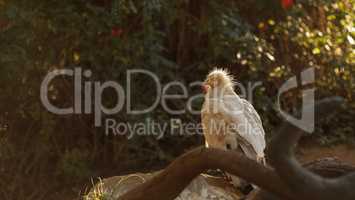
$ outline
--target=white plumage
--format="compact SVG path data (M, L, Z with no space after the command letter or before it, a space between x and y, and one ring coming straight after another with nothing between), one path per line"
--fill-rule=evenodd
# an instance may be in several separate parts
M261 120L258 114L252 105L246 100L239 97L233 90L233 79L225 70L216 69L209 74L204 82L205 98L201 113L203 130L207 147L236 150L241 150L246 156L263 164L265 164L264 151L266 144L265 139L265 135Z

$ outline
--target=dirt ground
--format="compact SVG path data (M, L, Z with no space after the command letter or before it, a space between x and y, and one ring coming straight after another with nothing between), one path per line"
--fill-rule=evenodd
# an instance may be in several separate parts
M320 146L311 142L304 142L303 144L299 146L297 152L297 156L300 161L300 162L304 163L315 160L320 158L329 157L334 157L338 159L354 166L355 166L355 146L351 145L343 144L334 145L330 146Z

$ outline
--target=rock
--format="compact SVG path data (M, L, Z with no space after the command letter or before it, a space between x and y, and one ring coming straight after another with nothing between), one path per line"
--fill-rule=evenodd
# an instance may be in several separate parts
M243 196L240 192L236 190L227 182L222 178L213 177L205 174L201 174L201 175L195 178L183 191L175 200L240 200ZM123 176L116 176L101 180L93 187L89 193L84 199L87 200L95 200L100 199L111 200L115 200L131 189L144 182L152 177L158 172L153 173L149 173L145 174L139 173L131 174Z

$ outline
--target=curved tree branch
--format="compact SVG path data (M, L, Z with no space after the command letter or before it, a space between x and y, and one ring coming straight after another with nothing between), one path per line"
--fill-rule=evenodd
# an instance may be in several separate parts
M227 151L216 149L200 147L181 156L174 161L163 171L151 179L128 192L119 199L124 200L171 200L175 199L190 182L198 175L204 172L208 169L219 169L223 170L247 180L277 195L286 199L295 200L292 196L289 190L282 182L273 170L265 167L237 152Z
M355 199L353 190L355 187L355 173L333 179L327 178L323 178L304 168L295 160L293 153L293 149L301 135L297 128L287 123L280 130L276 137L272 141L268 153L275 171L265 167L237 152L220 150L209 148L198 148L183 155L172 162L168 167L152 178L123 195L119 200L174 200L182 191L194 178L208 169L220 169L249 181L255 184L274 195L282 199L294 200L301 199L328 200L339 199L346 200ZM317 114L319 118L333 112L342 100L335 98L322 100L316 106Z
M293 150L302 134L300 131L294 131L298 129L291 124L286 122L285 124L271 142L268 151L271 163L277 173L293 192L295 194L301 199L324 200L332 200L336 199L349 200L355 199L355 194L354 190L355 186L355 172L348 175L337 178L329 179L331 178L324 178L302 167L300 163L297 162L294 156ZM332 113L338 108L342 102L342 99L337 97L333 98L329 98L318 102L315 107L309 107L308 110L313 109L317 110L316 118L323 117Z

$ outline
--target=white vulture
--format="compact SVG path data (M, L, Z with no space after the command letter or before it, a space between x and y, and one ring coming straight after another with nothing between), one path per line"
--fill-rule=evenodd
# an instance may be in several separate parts
M201 118L206 147L220 148L220 149L241 151L249 158L265 164L264 150L266 145L264 131L260 117L252 105L246 100L239 97L234 91L234 81L232 76L226 71L222 69L216 69L209 73L203 84L203 89L205 93L205 98L201 112ZM241 179L232 176L232 183L237 186L241 186Z

